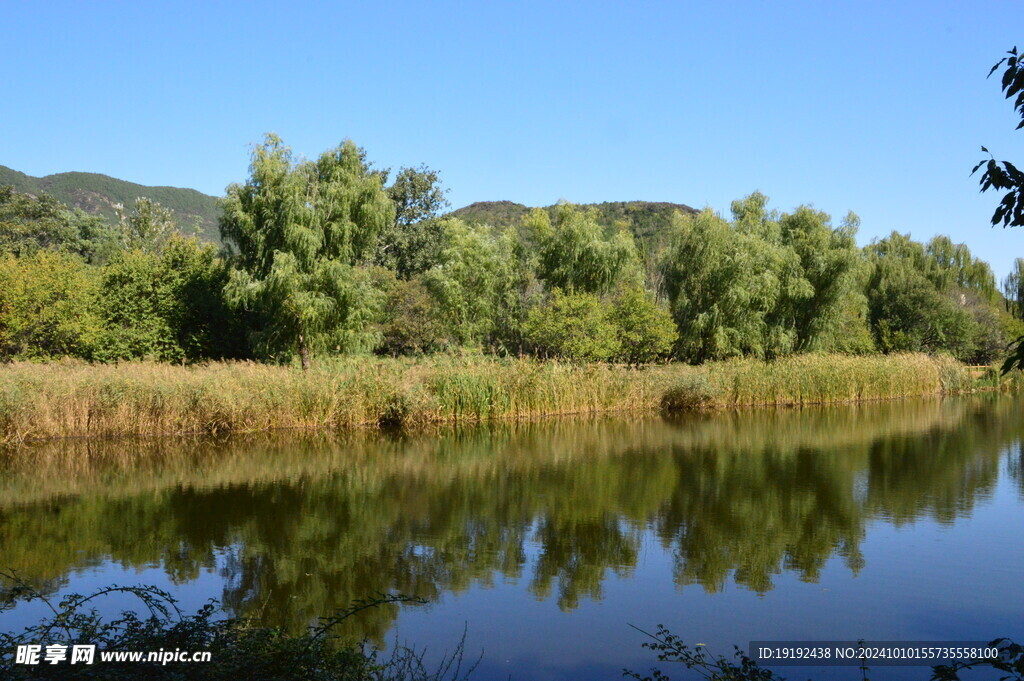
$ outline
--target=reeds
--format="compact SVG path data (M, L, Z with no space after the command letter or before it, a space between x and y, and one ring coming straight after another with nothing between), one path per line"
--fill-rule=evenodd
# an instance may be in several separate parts
M738 360L694 367L676 364L637 369L603 365L575 365L533 360L443 356L417 360L354 357L321 362L305 373L295 368L244 362L181 366L143 362L102 365L79 362L15 363L0 367L0 442L15 443L33 439L245 432L287 428L345 429L531 418L552 415L652 409L717 408L750 405L799 405L887 398L970 390L975 384L964 367L953 360L917 355L854 357L830 355L806 355L773 362Z

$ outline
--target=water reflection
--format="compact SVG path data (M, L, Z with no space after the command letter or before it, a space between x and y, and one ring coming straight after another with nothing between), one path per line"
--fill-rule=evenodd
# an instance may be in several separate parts
M398 591L428 598L507 578L526 580L536 597L556 595L560 608L572 610L584 599L600 599L608 574L628 574L636 565L645 536L654 536L674 558L676 584L716 592L731 580L759 593L772 590L775 578L786 570L809 582L817 580L827 560L839 555L853 574L865 565L860 546L873 520L902 524L925 518L951 524L992 493L999 477L1001 455L1010 447L1009 471L1023 491L1020 401L995 395L975 399L915 401L816 409L743 412L672 419L558 421L385 437L367 434L338 437L294 434L212 441L71 442L33 448L5 457L0 482L0 561L43 587L56 588L77 568L111 560L129 567L158 565L177 583L193 580L204 570L217 569L223 578L222 600L233 613L255 614L270 623L300 628L320 615L377 592ZM382 639L397 613L383 607L350 624L353 635Z

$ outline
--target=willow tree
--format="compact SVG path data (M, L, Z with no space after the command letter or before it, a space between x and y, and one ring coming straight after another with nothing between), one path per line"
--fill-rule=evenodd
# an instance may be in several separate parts
M948 236L938 235L930 240L923 248L929 259L927 264L929 277L939 289L948 290L954 287L974 292L986 300L993 303L997 302L997 289L996 280L989 264L974 256L965 244L954 244Z
M230 303L255 313L254 347L263 356L285 360L297 352L304 370L308 368L313 349L349 350L366 344L377 296L365 269L361 267L374 252L377 236L394 218L394 205L382 188L379 175L370 171L359 148L349 141L322 154L316 161L297 160L276 135L270 134L253 152L248 181L228 186L220 228L222 237L233 251L233 268L225 292Z
M747 354L764 356L769 339L767 317L777 304L780 295L779 260L777 248L753 234L737 229L709 209L695 216L675 216L673 240L663 257L662 269L673 316L679 329L678 350L681 358L695 363Z
M807 206L800 206L792 213L782 215L780 221L782 245L796 253L805 290L802 295L790 297L788 308L796 336L796 351L820 349L839 323L851 298L861 295L857 288L861 254L854 240L860 219L851 211L838 228L832 227L830 215Z
M613 235L606 236L593 211L582 211L567 202L556 207L553 222L545 210L535 209L527 219L526 226L538 243L539 249L538 275L549 288L558 288L566 291L599 294L608 293L618 285L629 283L640 285L642 277L639 255L632 235L621 229Z
M446 218L439 221L444 231L443 238L446 246L438 256L440 262L422 275L422 281L443 310L455 339L464 344L494 343L509 324L513 324L521 316L520 293L525 284L518 243L515 233L511 230L500 233L486 225L469 225L456 218Z

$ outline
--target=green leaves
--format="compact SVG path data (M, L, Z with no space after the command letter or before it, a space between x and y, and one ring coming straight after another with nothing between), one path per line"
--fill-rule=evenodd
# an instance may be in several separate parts
M640 289L626 289L608 301L593 294L564 292L554 288L546 301L529 310L524 326L524 337L529 347L539 356L581 362L615 361L630 364L649 363L668 356L676 337L675 328L670 315Z
M778 248L750 231L735 228L715 213L706 210L694 217L677 216L673 242L664 255L661 265L665 288L679 332L677 350L680 358L696 363L746 354L764 356L768 332L768 316L778 303L781 292L785 258Z
M364 160L365 154L350 141L321 154L316 161L298 161L277 136L269 134L263 145L254 148L249 180L245 184L229 186L220 228L223 239L235 249L234 268L225 293L233 304L255 312L258 318L252 336L260 356L287 361L297 350L306 367L312 347L335 352L370 349L374 343L372 326L383 297L371 286L365 266L375 250L378 236L394 219L395 207L381 187L381 175L370 170Z
M551 288L600 294L607 293L618 285L630 282L637 283L642 280L639 255L632 237L627 231L619 230L608 238L596 220L596 214L590 211L582 211L571 204L566 203L557 206L553 223L545 211L536 208L525 223L536 239L539 247L537 275Z
M984 166L985 170L979 180L982 193L991 189L1005 192L991 219L992 225L1002 224L1003 227L1024 225L1024 174L1011 163L990 158L979 162L972 170L972 175ZM1004 57L990 69L989 77L1005 64L1005 68L1001 81L1001 86L1005 99L1013 99L1013 109L1022 117L1015 129L1024 128L1024 72L1015 46L1008 53L1009 57ZM989 154L989 150L983 146L982 151Z

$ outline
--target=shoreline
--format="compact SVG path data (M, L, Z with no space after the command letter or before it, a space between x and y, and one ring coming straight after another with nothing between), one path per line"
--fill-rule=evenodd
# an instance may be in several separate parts
M614 413L696 411L772 406L785 407L840 404L1017 388L1019 378L1001 382L994 370L975 378L976 370L949 358L910 354L885 356L803 355L772 361L741 359L694 366L675 363L634 368L484 357L435 356L421 359L354 357L325 360L306 373L295 368L243 362L226 362L187 366L140 362L105 365L80 362L14 363L0 368L0 443L7 447L50 440L215 435L293 430L380 430Z

